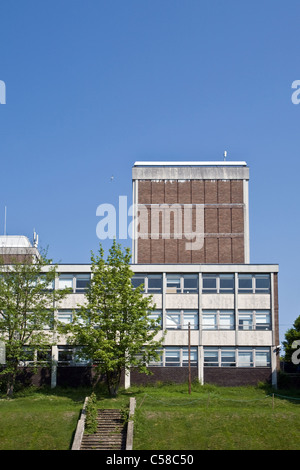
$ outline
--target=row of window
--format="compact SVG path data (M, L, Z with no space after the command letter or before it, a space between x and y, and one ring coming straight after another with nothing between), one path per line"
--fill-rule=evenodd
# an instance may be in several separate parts
M270 367L271 363L270 347L204 347L204 367ZM189 364L189 351L188 347L176 347L166 346L157 352L159 357L157 361L153 361L148 364L151 367L187 367ZM69 346L58 346L58 365L87 365L87 361L80 360L80 355L78 350ZM198 347L190 347L190 366L194 367L198 366Z
M149 315L149 319L155 320L160 327L164 329L174 330L181 330L188 329L189 325L192 330L199 330L199 315L198 310L171 309L173 310L166 310L165 321L163 322L162 310L155 310ZM235 315L233 310L227 310L211 309L202 311L202 330L235 330ZM270 310L238 310L238 330L271 330L271 315ZM59 322L66 324L72 323L73 315L73 310L60 310L57 314L57 318Z
M202 274L202 293L205 294L209 293L213 294L218 293L235 293L235 274ZM166 274L165 293L199 293L199 278L198 274ZM270 293L270 274L238 274L238 293ZM58 281L58 288L61 289L69 288L72 293L85 293L90 283L91 274L60 274ZM151 294L163 292L163 274L135 274L132 279L133 288L143 285L143 292Z
M163 328L170 329L188 329L188 325L190 324L190 328L195 330L199 329L199 314L197 310L166 310L165 325L162 324L162 312L157 310L150 315L151 319L157 320L158 324ZM227 310L211 309L209 310L203 310L201 315L202 321L202 330L235 330L235 314L233 310ZM239 330L271 330L271 314L270 310L239 310L237 320Z
M231 294L235 292L235 274L202 274L202 294L228 293ZM199 293L199 278L198 274L166 274L165 293ZM238 293L270 293L270 274L238 274L238 285L237 287ZM158 293L162 293L163 289L163 278L162 274L135 274L132 279L132 283L135 288L143 284L143 292L151 294Z
M271 352L269 347L203 347L204 361L204 367L270 367L271 363ZM157 352L159 357L157 361L151 361L148 365L152 367L187 367L189 364L189 356L191 368L198 366L198 347L190 347L190 357L188 347L179 347L165 346ZM80 355L80 348L65 345L63 346L58 346L58 366L79 366L90 365L90 361L83 359ZM26 358L23 365L28 365L36 361L41 361L47 363L51 363L51 349L38 351L34 351L30 348L26 348Z

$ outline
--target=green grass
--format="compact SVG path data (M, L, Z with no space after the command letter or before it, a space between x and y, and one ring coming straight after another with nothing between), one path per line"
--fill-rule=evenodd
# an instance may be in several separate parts
M137 402L134 423L134 450L202 450L300 450L300 392L284 391L277 391L273 402L272 391L261 387L240 387L230 388L193 384L191 396L186 385L163 385L159 384L155 387L133 387L128 390L121 390L117 398L109 398L105 389L98 389L97 394L97 401L99 408L127 408L129 403L129 397L134 396ZM88 389L48 390L28 390L25 395L19 394L12 400L0 399L0 450L66 450L71 448L77 422L85 398L92 392ZM293 396L299 399L292 401L284 397Z

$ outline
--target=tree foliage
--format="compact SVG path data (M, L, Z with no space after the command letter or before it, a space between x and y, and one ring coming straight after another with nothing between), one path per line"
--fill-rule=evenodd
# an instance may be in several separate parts
M287 331L285 335L285 341L283 341L283 345L285 350L285 356L284 358L286 362L292 362L292 357L295 352L295 347L299 348L300 342L299 344L300 338L300 316L298 316L293 325L293 327L288 330Z
M91 360L100 374L105 374L110 395L115 396L119 387L122 371L135 368L142 372L149 374L147 364L152 360L158 357L156 352L161 346L162 340L154 339L159 328L155 320L149 320L149 314L155 307L151 297L143 297L141 287L134 289L131 282L133 273L130 267L131 254L129 249L122 250L121 246L114 241L109 251L107 260L104 259L104 250L100 244L99 254L91 256L91 282L86 297L86 303L80 308L71 325L67 325L67 331L71 333L70 344L81 345L81 357Z
M53 336L55 302L66 296L67 290L56 291L52 288L56 273L56 268L44 253L38 257L24 256L23 261L11 260L12 264L4 264L3 260L0 260L0 340L5 346L5 354L6 362L1 374L5 377L7 386L7 393L10 397L13 393L15 382L20 365L25 364L34 358L37 365L37 358L34 354L41 353L52 344Z

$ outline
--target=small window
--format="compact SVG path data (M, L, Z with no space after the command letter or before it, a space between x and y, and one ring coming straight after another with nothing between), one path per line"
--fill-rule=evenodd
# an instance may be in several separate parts
M166 283L167 281L167 293L180 293L181 291L181 276L176 274L169 274L168 273Z
M239 313L239 329L242 330L252 330L253 328L253 314L250 310L249 312L244 311L243 313Z
M168 312L166 315L166 328L169 329L180 329L181 327L180 316L181 318L180 312L176 312L178 311L174 312Z
M178 348L172 348L168 347L170 348L166 348L165 353L165 364L166 366L179 367L180 365L180 349Z
M68 324L72 323L73 316L72 311L59 311L57 315L57 318L59 322L64 324Z
M73 292L73 275L60 275L59 278L59 289L64 289L68 288L72 290Z
M266 274L260 275L261 274L256 274L255 277L255 293L270 293L270 275Z
M217 276L214 274L205 274L203 275L202 284L202 292L205 293L217 293Z
M270 330L271 328L271 322L270 311L256 311L256 330Z
M197 352L197 348L190 347L190 366L192 367L197 366L198 361ZM184 347L183 349L182 347L182 366L184 367L188 367L189 363L189 352L188 348Z
M162 312L160 310L156 310L149 314L148 316L149 320L154 320L156 322L156 326L162 326Z
M235 349L225 348L226 347L222 348L221 349L221 366L224 367L235 367L236 365L235 353Z
M219 292L222 293L234 293L234 275L232 274L220 274L220 288Z
M90 283L91 277L89 274L80 274L76 275L76 293L83 293L87 291Z
M239 293L251 293L253 292L252 281L252 275L244 274L240 274L239 277Z
M134 275L131 280L133 288L136 288L140 286L143 286L143 292L145 289L145 276L141 275Z
M208 347L204 349L204 366L211 367L218 367L219 363L218 358L218 349L216 348L210 348Z
M238 351L238 366L241 367L253 367L253 352L252 350L248 350L243 348L239 348Z
M186 293L197 293L198 291L198 275L186 274L184 275L183 276L183 292Z
M148 292L151 293L161 293L162 291L162 275L148 275Z
M211 311L203 311L202 318L202 326L203 330L213 330L217 329L217 312Z
M271 362L270 361L270 349L258 348L256 348L255 353L255 366L258 367L270 367Z

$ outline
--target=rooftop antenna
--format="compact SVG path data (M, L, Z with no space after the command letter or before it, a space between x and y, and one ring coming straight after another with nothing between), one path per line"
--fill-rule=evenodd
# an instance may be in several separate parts
M7 212L7 208L5 205L4 223L4 236L6 236L6 226Z
M38 235L35 231L35 230L34 228L33 241L34 247L37 248L38 244Z
M224 151L223 157L224 155L224 162L226 159L227 155L227 151Z

